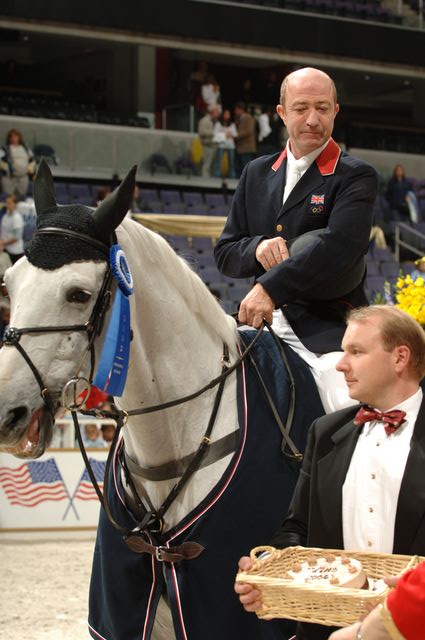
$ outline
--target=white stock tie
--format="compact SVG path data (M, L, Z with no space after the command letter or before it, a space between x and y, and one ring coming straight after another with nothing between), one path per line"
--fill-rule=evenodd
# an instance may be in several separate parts
M305 158L301 158L291 164L289 175L287 175L287 178L284 191L283 203L286 201L295 186L298 182L302 176L303 172L308 168L309 162Z

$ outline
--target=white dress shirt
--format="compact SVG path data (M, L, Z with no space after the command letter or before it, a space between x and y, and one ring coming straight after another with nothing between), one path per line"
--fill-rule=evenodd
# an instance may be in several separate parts
M423 396L421 388L415 394L393 408L406 411L405 421L395 432L388 436L385 432L383 423L376 421L365 423L353 454L343 487L342 502L343 532L344 548L348 549L387 553L393 553L394 531L399 493L410 448L410 443Z

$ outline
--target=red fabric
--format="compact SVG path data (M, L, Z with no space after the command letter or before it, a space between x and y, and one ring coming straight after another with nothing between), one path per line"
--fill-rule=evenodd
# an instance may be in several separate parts
M98 388L96 386L92 385L86 400L85 401L85 408L88 410L95 408L107 401L109 397L107 393L102 391ZM87 393L83 392L82 397L84 397Z
M354 418L354 423L357 425L362 425L367 422L375 420L383 422L386 434L390 435L404 423L406 412L397 409L389 412L381 412L374 410L372 407L366 406L359 410Z
M396 589L390 593L387 599L387 606L392 616L394 622L401 634L408 640L423 640L425 637L425 561L414 569L403 575L399 580Z

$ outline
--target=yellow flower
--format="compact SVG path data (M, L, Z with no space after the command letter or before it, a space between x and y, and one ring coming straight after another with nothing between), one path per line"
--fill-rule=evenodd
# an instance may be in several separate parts
M425 326L425 281L423 277L418 277L414 282L409 274L405 276L399 276L395 285L394 298L396 302L395 306L406 312L421 324Z

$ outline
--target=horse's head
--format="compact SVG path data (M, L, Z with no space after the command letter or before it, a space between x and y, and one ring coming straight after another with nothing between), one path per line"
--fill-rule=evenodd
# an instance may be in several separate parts
M39 457L50 442L55 414L62 410L62 393L69 380L75 377L91 378L91 345L99 331L98 320L104 313L109 294L103 295L108 281L109 248L113 240L115 228L121 223L129 208L134 188L136 167L132 169L118 188L94 210L88 207L76 204L62 206L56 204L52 176L46 163L41 162L34 185L34 196L37 213L37 229L24 257L6 272L5 280L11 303L11 324L5 331L4 345L0 351L0 447L20 457Z

